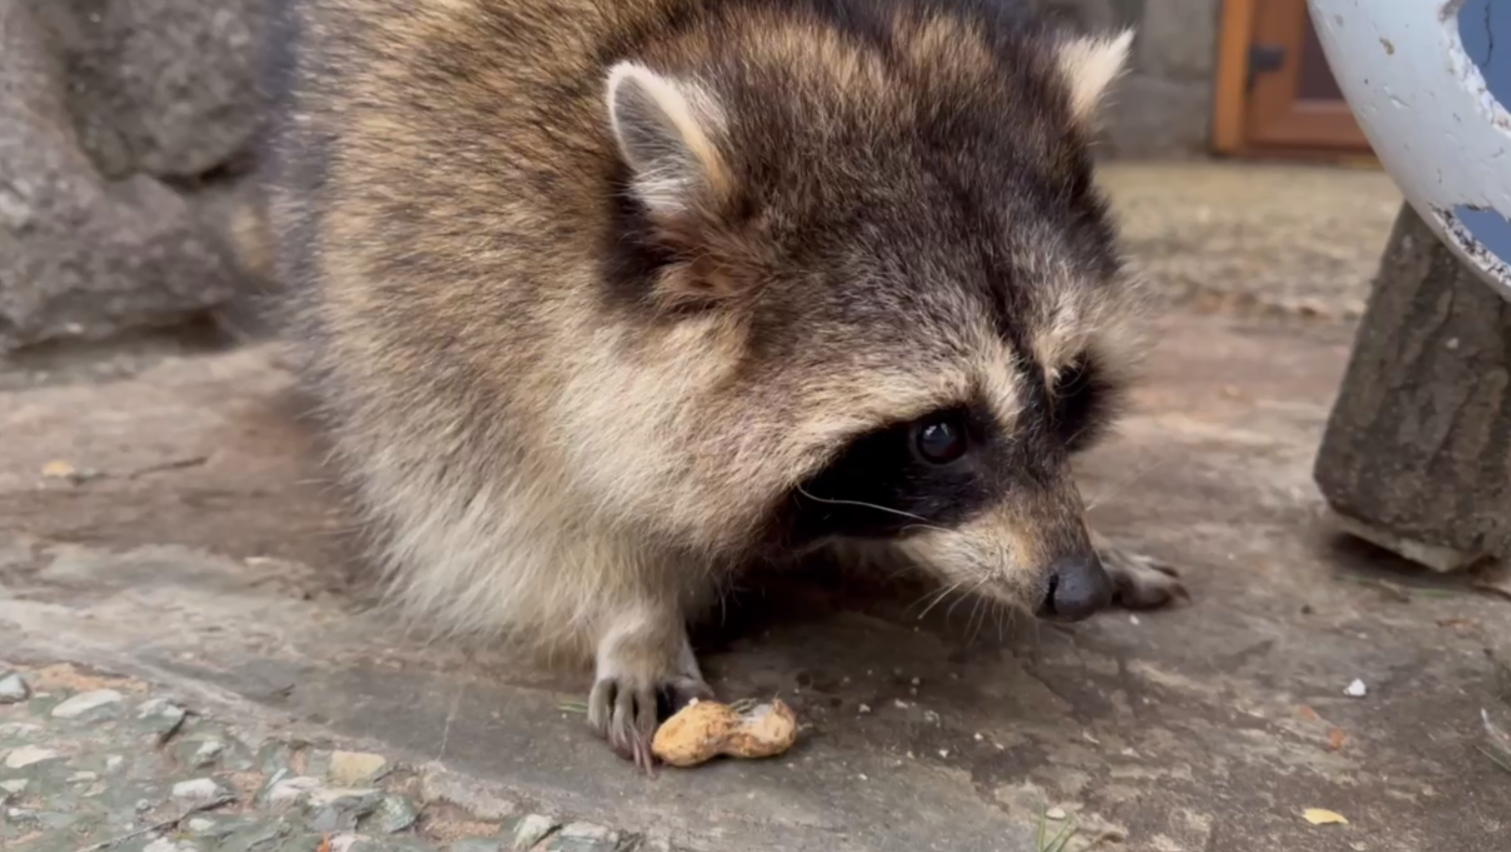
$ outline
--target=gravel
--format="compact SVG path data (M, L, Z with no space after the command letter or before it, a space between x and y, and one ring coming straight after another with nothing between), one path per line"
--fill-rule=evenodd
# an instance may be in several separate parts
M136 683L109 683L82 690L77 683L53 683L20 669L0 675L0 694L8 696L0 708L0 847L9 852L75 852L100 846L114 852L440 852L621 852L644 847L641 837L594 824L531 813L518 802L480 799L470 812L456 805L452 781L436 781L432 772L407 766L385 755L277 739L249 742L245 733Z

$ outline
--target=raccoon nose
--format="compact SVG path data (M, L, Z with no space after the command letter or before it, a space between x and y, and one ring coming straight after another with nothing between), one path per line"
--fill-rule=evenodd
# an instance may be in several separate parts
M1087 555L1063 557L1051 564L1047 591L1037 613L1039 617L1059 621L1080 621L1107 607L1111 602L1114 591L1112 581L1096 555L1092 553Z

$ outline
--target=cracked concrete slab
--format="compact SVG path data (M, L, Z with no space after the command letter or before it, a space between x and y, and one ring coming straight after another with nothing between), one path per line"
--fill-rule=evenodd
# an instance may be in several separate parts
M489 648L396 630L367 587L350 520L320 473L318 445L303 425L290 378L266 346L164 361L113 383L48 384L0 392L0 672L74 664L76 682L47 685L54 696L114 689L131 708L160 692L247 743L302 743L378 756L401 779L430 777L432 798L415 797L421 821L495 825L528 815L589 826L567 840L589 844L595 825L642 843L689 850L1036 850L1039 819L1050 809L1077 824L1076 851L1103 835L1136 852L1299 849L1411 852L1425 848L1481 848L1510 829L1511 776L1483 755L1481 709L1507 716L1496 660L1511 654L1511 605L1332 536L1309 467L1351 340L1347 327L1173 314L1122 433L1081 464L1082 487L1107 535L1182 567L1194 602L1164 613L1110 613L1076 627L1002 623L968 602L918 616L921 591L821 574L744 588L723 626L700 638L712 683L726 696L783 696L808 728L786 757L639 777L592 738L573 706L587 684L585 674L532 672ZM404 833L405 842L484 852L497 830ZM164 744L173 767L198 758L203 739ZM1310 825L1303 810L1322 807L1346 815L1348 825ZM75 724L26 710L25 726ZM1368 685L1362 698L1344 694L1355 678Z

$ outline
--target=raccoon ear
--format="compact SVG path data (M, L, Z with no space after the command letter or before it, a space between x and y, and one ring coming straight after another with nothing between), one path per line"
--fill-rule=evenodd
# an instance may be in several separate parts
M689 212L700 199L715 200L728 192L730 181L727 166L714 140L723 125L723 114L713 97L697 85L659 75L639 63L626 61L616 64L609 74L606 93L612 129L621 154L634 173L634 190L655 216L673 219Z
M1072 113L1075 119L1084 122L1090 119L1109 85L1124 71L1129 51L1134 38L1134 30L1129 28L1114 36L1078 36L1061 43L1058 54L1058 64L1070 88Z

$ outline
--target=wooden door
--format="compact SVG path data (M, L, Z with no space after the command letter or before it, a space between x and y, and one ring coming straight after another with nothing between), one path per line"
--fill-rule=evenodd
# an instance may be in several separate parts
M1225 0L1214 133L1215 148L1224 153L1255 156L1271 155L1342 159L1370 156L1370 148L1330 70L1307 11L1306 0Z

